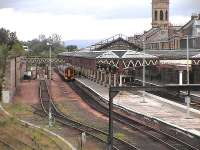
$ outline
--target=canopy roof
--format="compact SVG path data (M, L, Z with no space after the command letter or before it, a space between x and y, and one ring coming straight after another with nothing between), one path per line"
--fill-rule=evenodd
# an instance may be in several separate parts
M187 50L183 49L185 50L146 50L146 53L149 54L156 56L161 60L175 60L186 59L187 57ZM200 54L200 49L189 49L189 55L190 59L193 59L193 56Z
M94 59L144 59L142 58L151 59L157 59L159 58L155 56L150 54L146 54L144 53L131 50L107 50L105 51L84 51L70 52L66 52L59 54L60 56L77 57L87 58Z
M191 58L199 59L200 57L200 53L196 55Z
M110 59L114 58L113 59L117 58L122 59L144 59L142 58L151 59L158 59L158 57L148 54L146 54L144 53L131 50L110 50L108 51L97 57L97 58L106 59Z

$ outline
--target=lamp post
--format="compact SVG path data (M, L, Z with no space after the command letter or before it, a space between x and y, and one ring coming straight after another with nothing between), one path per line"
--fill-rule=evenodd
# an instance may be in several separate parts
M189 85L190 84L190 80L189 67L189 36L187 34L187 84Z
M146 84L145 81L146 83L146 75L145 77L146 71L146 67L145 60L146 62L145 55L146 51L145 40L145 35L143 38L143 55L144 53L143 60L143 86L147 85ZM145 99L146 93L144 89L143 93L143 97L141 103L146 103Z
M51 43L47 43L47 44L49 47L49 99L50 97L49 102L49 128L52 127L52 118L51 103L52 98L51 95L51 86L52 72L52 52L51 48L52 44Z
M187 35L187 85L191 84L190 83L190 77L189 62L189 35ZM185 98L185 103L187 104L187 108L186 119L190 119L190 104L191 102L190 91L188 88L188 94Z
M111 91L110 88L112 87L109 87L109 130L108 141L108 145L107 150L113 150L113 111L112 113L113 109L113 95L111 95Z

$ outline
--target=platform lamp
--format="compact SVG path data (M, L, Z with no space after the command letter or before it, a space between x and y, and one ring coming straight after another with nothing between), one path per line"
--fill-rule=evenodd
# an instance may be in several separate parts
M143 55L144 53L143 60L143 86L147 85L146 84L145 81L146 83L146 66L145 61L146 63L146 57L145 59L146 55L145 57L146 53L146 51L145 40L146 38L144 34L143 41ZM146 103L145 96L146 96L146 92L144 90L143 92L143 97L141 103Z
M52 44L49 42L47 42L47 46L49 46L49 95L50 93L49 98L50 98L49 101L49 127L52 127L53 123L52 122L52 111L51 108L52 110L51 101L52 100L51 93L51 86L52 72L52 49L51 48Z
M189 70L190 72L189 67L189 35L187 35L187 83L189 86L190 82L190 77ZM189 96L189 93L188 94Z
M189 35L187 35L187 85L191 84L190 83L190 76L189 61ZM186 119L190 119L190 102L191 104L190 90L188 90L188 94L185 98L185 102L187 106Z

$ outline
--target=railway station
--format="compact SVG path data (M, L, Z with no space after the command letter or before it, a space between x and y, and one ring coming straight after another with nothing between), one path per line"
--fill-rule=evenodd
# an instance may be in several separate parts
M152 0L152 28L143 33L130 36L118 34L100 41L83 48L62 52L52 56L52 51L54 47L53 42L46 43L45 47L49 48L48 55L40 56L32 56L30 52L23 56L8 57L6 61L5 72L2 82L1 88L0 119L0 139L0 149L6 147L13 150L22 149L43 149L43 148L59 150L83 150L87 149L108 150L196 150L200 150L200 31L200 14L192 14L191 19L182 26L173 25L170 21L169 16L170 13L169 0ZM14 132L15 128L18 135L16 138L11 136L9 132ZM24 132L18 129L24 127ZM41 42L41 39L33 42ZM31 132L25 131L31 128ZM18 136L22 136L21 140Z

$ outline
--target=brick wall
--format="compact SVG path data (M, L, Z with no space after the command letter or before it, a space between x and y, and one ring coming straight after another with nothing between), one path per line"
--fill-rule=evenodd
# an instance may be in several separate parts
M2 89L2 101L5 103L9 103L12 99L19 85L25 70L24 64L21 64L20 57L18 57L16 58L8 59L6 63L6 70L3 84Z

